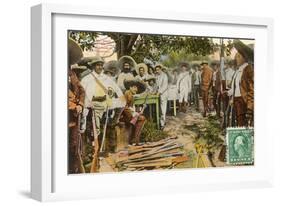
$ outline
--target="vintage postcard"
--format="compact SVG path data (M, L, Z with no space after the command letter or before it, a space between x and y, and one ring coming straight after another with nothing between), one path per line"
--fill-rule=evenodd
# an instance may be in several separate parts
M254 50L255 40L241 38L186 36L154 34L147 34L69 30L66 39L68 43L68 129L68 174L116 172L199 168L224 167L245 165L249 166L254 165Z

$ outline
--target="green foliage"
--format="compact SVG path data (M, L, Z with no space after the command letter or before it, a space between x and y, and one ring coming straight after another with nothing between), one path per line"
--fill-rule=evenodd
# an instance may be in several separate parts
M142 62L145 57L150 59L154 61L159 61L161 56L162 55L166 55L171 53L175 53L175 55L180 51L186 54L191 54L199 57L204 56L211 54L214 50L214 44L210 38L202 37L190 37L186 36L166 35L139 34L112 33L108 32L70 31L69 36L78 42L84 51L85 49L89 50L93 49L95 40L98 35L106 35L112 38L116 44L115 50L117 53L118 58L124 55L131 55L138 62Z
M160 140L168 137L168 133L164 131L160 130L157 129L156 123L155 123L151 120L147 120L142 131L141 136L141 141L144 142L153 142L158 141Z
M196 141L196 145L202 145L208 152L212 153L216 150L222 145L224 141L221 137L221 133L220 124L216 118L217 117L209 116L208 119L204 128L204 130L201 130L199 134L199 138Z
M100 34L96 32L82 31L70 31L68 36L75 40L79 44L83 51L84 50L92 50L93 46L94 48L94 44L96 37Z

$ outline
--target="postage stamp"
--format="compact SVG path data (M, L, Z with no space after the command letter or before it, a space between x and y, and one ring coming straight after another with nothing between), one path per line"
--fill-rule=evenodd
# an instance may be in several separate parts
M227 147L227 151L226 155L227 159L227 164L233 165L252 164L254 163L254 130L252 127L248 128L244 127L236 127L234 128L227 128L226 141Z

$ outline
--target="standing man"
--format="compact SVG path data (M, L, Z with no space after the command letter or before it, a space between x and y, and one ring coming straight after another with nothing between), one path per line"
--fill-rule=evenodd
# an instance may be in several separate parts
M209 91L212 85L212 81L213 73L212 69L209 67L207 62L202 62L201 64L202 68L201 81L202 79L201 86L201 92L203 103L204 109L203 113L203 117L206 117L207 113L209 109L208 102L209 104L208 98L209 100Z
M158 64L155 67L156 80L157 90L158 95L159 93L160 99L161 114L160 119L160 129L163 130L165 125L166 118L166 114L168 98L168 78L167 74L162 71L162 65Z
M134 59L132 57L128 56L123 56L119 59L118 64L119 68L121 68L121 72L118 77L117 82L118 86L120 87L123 92L125 92L126 89L124 85L124 81L129 80L133 80L134 78L133 71L135 71L136 67L136 63Z
M185 113L187 109L187 106L189 94L191 91L191 77L189 71L188 72L189 64L187 63L181 63L180 66L181 73L179 74L177 82L177 87L179 95L179 111Z
M231 83L233 76L235 72L234 65L234 60L229 60L231 61L227 62L221 75L222 79L222 91L223 89L222 101L224 116L224 122L223 124L224 128L228 127L230 124L229 119L230 111L231 111L229 103L230 98L229 97L227 94L227 92L231 87Z
M83 113L84 121L84 125L83 129L86 129L86 121L89 110L91 109L93 115L92 117L95 121L96 134L100 137L101 124L101 120L105 111L109 109L121 108L125 106L125 99L123 94L121 90L118 86L112 79L112 78L108 76L103 73L103 66L104 62L100 56L96 56L88 63L91 73L84 77L81 81L82 86L85 90L85 101L84 106L85 108Z
M118 62L116 60L112 60L110 61L105 63L104 66L104 74L105 74L112 78L113 81L117 83L117 79L120 72L120 69L118 67Z
M136 69L137 74L138 74L135 78L141 81L145 81L147 77L147 71L148 69L146 64L142 63L141 63L137 65L137 71Z
M192 76L193 92L193 96L195 97L193 97L195 102L196 110L199 111L199 99L200 93L201 77L201 72L200 65L198 64L194 64L193 67L194 68L194 72Z
M68 146L69 148L68 153L69 151L68 160L68 174L80 173L84 173L85 171L84 169L80 151L79 142L81 143L80 128L79 116L82 112L84 104L85 92L78 79L75 73L71 68L71 65L75 64L81 59L83 55L82 50L74 40L70 39L68 41L68 58L69 56L68 73L69 78L68 87L68 110L69 118L68 122L69 130Z
M221 104L222 89L221 78L220 66L219 62L215 61L211 64L214 71L213 74L213 89L212 87L213 93L213 105L215 109L217 117L220 118Z
M253 62L254 57L252 49L239 40L233 40L234 47L237 51L235 58L237 65L237 69L233 77L231 88L227 93L228 95L233 97L233 104L235 112L237 126L241 127L244 126L253 126L254 122L253 123L254 117L254 70L251 64L247 62Z

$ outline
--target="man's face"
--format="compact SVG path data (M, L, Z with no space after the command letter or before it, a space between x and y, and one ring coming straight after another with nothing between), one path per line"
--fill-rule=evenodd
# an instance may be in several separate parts
M158 76L161 72L161 68L160 67L156 67L155 70L155 72Z
M138 87L134 85L135 86L131 86L130 89L131 93L132 91L132 94L136 94L138 90Z
M101 74L101 73L103 70L103 63L99 62L94 65L94 70L97 74Z
M144 76L144 68L142 67L140 68L139 69L139 74L140 76Z
M243 56L238 52L237 52L235 56L235 60L237 64L237 66L240 66L245 63L245 60Z
M153 74L153 68L149 67L148 69L148 73L151 74Z
M187 71L187 67L186 66L182 66L181 69L182 73L183 72Z
M123 71L128 72L130 71L130 64L125 62L123 65Z

